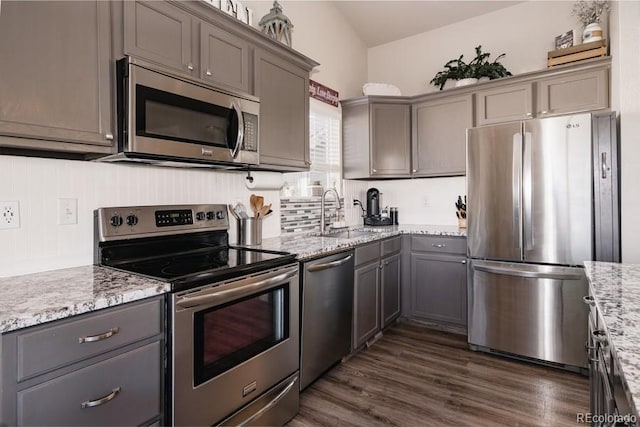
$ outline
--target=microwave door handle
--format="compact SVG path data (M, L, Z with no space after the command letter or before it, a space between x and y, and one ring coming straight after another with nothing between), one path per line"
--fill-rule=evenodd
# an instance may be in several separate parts
M231 105L235 111L238 118L238 129L236 142L235 146L231 151L232 159L236 159L240 150L242 142L244 138L244 120L242 112L237 102L233 101Z

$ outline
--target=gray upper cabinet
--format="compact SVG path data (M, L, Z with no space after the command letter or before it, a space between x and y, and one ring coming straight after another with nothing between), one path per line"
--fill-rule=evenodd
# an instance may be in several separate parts
M542 117L584 111L609 108L608 69L598 69L572 73L540 79L537 83L537 104L538 116Z
M519 84L500 86L489 89L477 91L475 94L476 100L476 124L478 126L532 118L534 110L533 103L533 83L528 82Z
M389 97L368 97L342 102L343 114L343 174L345 179L409 177L411 172L410 164L411 148L410 134L411 110L407 100L399 98L393 99Z
M67 2L28 2L3 2L0 22L0 146L17 148L87 154L112 152L114 130L113 125L111 84L113 73L111 65L111 24L109 3L101 1Z
M125 53L155 62L182 73L192 75L195 68L192 56L192 18L190 14L164 1L124 1L124 49Z
M260 166L264 168L272 168L278 170L307 170L310 164L309 141L309 72L275 55L260 49L256 49L254 60L255 66L254 75L255 93L260 99L260 127L259 136Z
M204 22L200 26L201 36L201 56L200 77L205 80L225 85L244 92L249 92L249 54L250 46L247 41Z
M473 105L471 93L466 95L443 97L432 100L414 103L412 107L412 175L417 177L465 175L466 165L466 129L473 126Z

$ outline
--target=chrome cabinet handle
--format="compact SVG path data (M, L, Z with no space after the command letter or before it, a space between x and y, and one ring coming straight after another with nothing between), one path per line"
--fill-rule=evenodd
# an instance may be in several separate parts
M526 117L532 117L533 115L533 114L529 112L530 113L526 113Z
M187 69L191 71L195 68L194 67L192 63L190 63L187 65Z
M208 69L207 69L205 74L208 76L211 76L212 74L212 72Z
M543 114L547 114L550 112L546 110L545 111L541 111L541 114L545 115Z
M308 271L311 272L319 271L339 266L349 261L353 256L352 253L344 258L326 263L314 265L308 267Z
M432 244L432 247L439 248L445 248L446 246L446 244Z
M375 174L377 171L376 169L372 169L372 170Z
M389 263L387 260L384 264L385 266L388 265L389 265Z
M235 147L231 152L232 158L236 158L240 150L242 142L244 138L244 118L241 110L239 106L236 101L232 101L232 107L235 111L238 117L238 132Z
M109 338L113 336L119 332L119 327L114 327L116 328L112 328L108 331L98 335L83 337L79 337L79 343L95 342L104 340Z
M101 398L93 400L89 400L81 403L81 407L82 409L100 406L114 399L121 391L121 387L118 387L114 389L113 388L111 393Z
M114 137L113 133L106 133L105 135L105 139L109 140L113 140L114 138Z
M468 262L465 260L461 260L462 265L463 264L466 264Z
M591 306L595 306L595 300L593 296L583 296L583 302L588 305Z
M606 179L607 177L607 165L606 152L602 152L601 155L601 165L602 175L602 179Z
M412 169L413 174L414 173L417 173L417 169Z

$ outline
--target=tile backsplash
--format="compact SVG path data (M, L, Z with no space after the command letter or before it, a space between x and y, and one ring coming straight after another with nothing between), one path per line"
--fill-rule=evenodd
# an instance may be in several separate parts
M321 218L321 197L301 197L299 198L284 198L280 199L281 207L280 221L282 233L297 233L314 231L319 233ZM335 198L326 198L325 214L327 223L336 221L338 208Z
M242 201L248 208L250 193L255 192L265 196L265 203L271 203L275 214L264 220L262 237L272 237L280 234L280 215L279 192L275 190L263 191L251 191L245 187L245 173L208 170L164 168L160 167L35 158L0 155L0 201L19 201L20 227L15 229L0 230L0 277L44 271L93 263L93 246L94 236L93 212L97 207L166 204L217 203L227 204ZM58 199L77 199L77 224L58 225ZM236 226L234 218L230 218L230 242L236 243Z

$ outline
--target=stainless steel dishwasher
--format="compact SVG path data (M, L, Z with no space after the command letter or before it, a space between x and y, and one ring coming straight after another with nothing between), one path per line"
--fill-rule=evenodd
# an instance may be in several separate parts
M353 278L354 272L353 250L321 258L303 263L302 273L301 320L301 371L300 391L305 388L343 357L349 354L351 346L354 284Z

